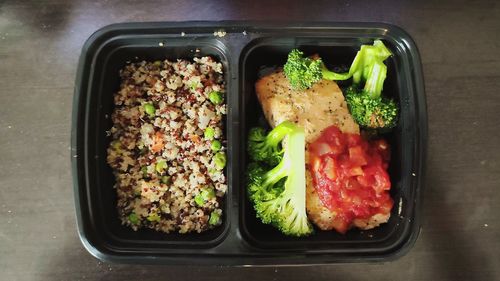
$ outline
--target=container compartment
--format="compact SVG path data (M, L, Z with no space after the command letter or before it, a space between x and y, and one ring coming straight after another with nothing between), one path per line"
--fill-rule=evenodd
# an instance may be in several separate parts
M333 253L349 252L353 254L392 251L411 238L413 225L411 220L415 207L412 170L418 169L409 160L420 161L418 153L419 149L414 139L418 138L416 112L410 107L414 106L414 93L404 90L411 86L411 76L404 64L409 50L399 48L393 40L385 38L385 43L394 55L386 61L388 68L388 75L384 85L384 94L393 97L401 106L400 122L397 127L382 136L390 142L392 155L389 170L392 184L391 193L394 203L389 222L371 230L364 231L353 229L343 235L333 231L322 231L316 228L313 235L301 238L287 237L271 226L263 224L255 215L252 204L249 200L246 192L242 192L240 199L240 229L244 238L251 246L264 251L327 251ZM242 52L240 59L241 117L240 135L242 140L240 153L242 156L241 175L245 174L245 170L249 160L245 148L248 130L255 126L269 127L256 97L254 85L258 78L283 65L286 61L288 52L295 47L303 51L306 55L319 54L331 69L348 69L352 60L362 44L371 44L375 38L353 38L343 36L327 38L310 36L292 37L283 36L279 38L259 38L248 44ZM351 81L341 81L340 86L347 86ZM401 201L401 210L398 208Z
M223 204L223 224L213 229L200 233L181 234L177 233L168 234L144 228L134 232L130 227L121 225L116 208L116 191L113 187L115 181L111 169L106 162L107 148L111 139L105 135L112 125L110 116L113 110L113 96L119 88L120 82L119 71L129 62L184 58L188 59L208 55L212 56L224 65L226 87L230 88L229 61L228 50L222 42L214 38L175 38L147 37L139 35L113 36L102 43L96 43L109 34L104 34L89 43L89 57L84 60L89 87L87 92L80 92L80 105L77 128L79 133L78 170L79 179L86 184L80 188L80 198L84 198L77 207L82 215L85 226L81 231L88 244L102 251L129 253L141 252L150 254L170 249L204 249L213 247L222 241L229 228L230 206L231 187L230 176L228 180L228 189ZM230 111L225 122L226 139L230 142L227 127ZM228 158L231 159L231 149L228 149ZM230 160L226 169L232 168ZM227 102L232 102L229 94Z

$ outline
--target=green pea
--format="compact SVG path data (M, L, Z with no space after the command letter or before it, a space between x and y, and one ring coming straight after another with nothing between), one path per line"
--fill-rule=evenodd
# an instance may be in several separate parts
M112 143L112 147L116 149L120 148L121 144L121 142L117 140L118 141L113 141Z
M120 141L116 140L117 141L113 141L111 144L111 146L116 152L120 153L121 151L121 147L122 145Z
M157 213L154 213L150 214L147 218L148 221L153 222L159 222L161 218Z
M164 170L165 169L167 168L167 164L165 160L161 160L157 162L155 166L155 170L159 173L161 174Z
M169 184L170 182L170 176L162 176L161 178L161 182L164 184Z
M155 61L153 64L158 67L160 67L162 63L162 62L158 60L159 61Z
M223 99L222 94L220 92L216 91L213 91L209 93L208 97L211 102L216 105L222 103Z
M143 175L143 177L148 177L148 171L147 166L143 166L142 168L141 166L141 171Z
M204 137L209 140L212 140L213 139L215 134L215 130L213 128L209 127L207 127L204 132Z
M200 193L204 201L207 201L215 197L215 192L213 188L209 187L202 189L201 193Z
M204 200L202 195L200 194L202 193L200 193L196 195L194 199L195 203L200 207L201 207L205 204L205 200Z
M215 152L219 151L221 149L222 145L220 141L216 140L214 140L213 142L212 140L211 146L211 150Z
M214 158L214 162L217 169L221 170L225 167L226 163L226 155L222 152L218 152L220 153L215 154Z
M130 223L134 224L138 224L139 222L139 217L133 212L128 216L128 221L129 219Z
M151 117L153 117L155 114L155 106L154 108L153 104L147 103L148 104L144 104L144 111Z
M215 211L210 214L209 223L211 225L215 225L219 224L220 219L220 215L216 212Z

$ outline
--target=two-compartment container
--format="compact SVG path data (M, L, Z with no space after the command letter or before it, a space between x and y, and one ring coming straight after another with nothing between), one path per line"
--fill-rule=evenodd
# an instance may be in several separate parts
M90 37L84 45L78 68L73 109L72 140L72 164L79 235L84 245L91 254L105 261L136 263L246 265L314 264L384 260L403 255L415 241L420 228L420 213L427 132L426 107L420 59L415 44L405 32L395 26L383 24L353 23L277 24L230 22L188 22L184 23L137 23L112 25L99 30ZM317 53L333 66L349 65L360 45L372 43L374 39L382 39L394 55L387 60L388 74L383 93L396 99L401 107L399 125L385 136L391 146L392 159L389 169L392 184L391 195L395 202L389 222L369 231L351 230L345 236L332 231L317 231L312 236L303 238L286 237L270 226L263 224L256 218L245 191L245 173L247 158L245 150L246 134L250 127L262 123L264 119L254 91L254 84L263 68L284 65L288 51L299 48L309 54ZM129 61L191 58L205 55L212 55L223 64L227 86L226 102L229 108L225 124L228 146L228 163L226 170L228 189L223 206L223 224L215 229L199 234L167 234L145 229L134 231L120 223L116 209L116 195L112 171L106 162L106 149L110 141L105 132L112 126L110 117L113 107L113 95L119 88L119 70ZM216 30L225 32L225 36L214 36Z

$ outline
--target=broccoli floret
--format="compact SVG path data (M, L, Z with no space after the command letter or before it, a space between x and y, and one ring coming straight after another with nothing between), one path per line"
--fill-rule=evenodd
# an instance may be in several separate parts
M247 169L248 185L247 187L250 198L253 202L268 201L276 198L283 192L284 188L283 181L279 182L267 189L263 189L262 186L263 178L265 174L269 169L266 164L260 164L256 162L253 162L248 165Z
M375 129L376 128L390 128L395 127L397 123L398 109L397 104L391 99L380 96L373 98L369 92L357 90L355 87L349 87L346 91L345 97L351 114L358 124L364 127Z
M283 70L286 77L288 78L291 85L294 89L303 90L311 87L315 83L322 79L322 62L320 58L316 60L303 56L303 52L302 52L297 49L293 49L288 55L288 58Z
M366 45L362 45L353 62L349 71L353 78L353 86L348 88L345 95L348 106L351 114L358 124L364 127L375 129L378 128L391 128L397 125L398 108L397 104L391 99L381 96L383 86L387 73L387 66L382 62L389 57L391 53L380 40L376 40L372 46ZM357 90L361 82L365 82L364 86L362 90Z
M304 53L297 49L293 49L289 54L286 64L284 66L284 72L292 87L297 90L303 90L309 88L314 84L322 79L331 80L346 80L352 77L352 74L348 73L336 73L327 69L327 68L319 57L316 58L304 57Z
M253 161L261 161L265 162L270 165L274 166L278 164L281 160L283 155L283 151L280 144L283 139L294 127L293 123L287 122L283 122L272 130L269 134L266 135L265 130L259 127L253 128L249 131L248 140L248 151L249 155Z
M283 70L293 89L302 90L312 87L311 86L322 79L333 80L346 80L353 76L349 73L338 73L328 70L320 58L314 58L304 57L303 52L297 49L294 49L288 54L288 58Z
M380 96L382 91L387 72L387 66L382 62L385 60L392 54L380 40L375 40L373 45L362 45L351 65L349 72L353 79L353 85L358 85L363 82L365 82L364 91L370 94L371 97L376 98Z
M287 132L286 137L282 143L283 149L283 156L280 162L275 166L269 169L266 164L260 163L254 163L249 165L247 190L252 201L258 217L264 223L273 225L286 235L295 236L303 236L312 233L313 229L307 218L305 202L306 195L305 184L305 134L303 130L290 122L286 121L279 125L291 129Z

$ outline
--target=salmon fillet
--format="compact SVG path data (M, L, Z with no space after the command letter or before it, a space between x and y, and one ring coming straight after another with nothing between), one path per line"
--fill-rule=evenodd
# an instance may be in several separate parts
M334 81L322 80L315 84L309 89L302 91L296 91L291 89L289 82L282 71L278 71L259 79L256 84L256 90L257 96L262 107L266 118L271 126L274 127L284 121L288 120L294 122L305 130L306 143L310 143L316 139L321 133L323 129L332 125L336 125L342 132L359 134L359 127L352 117L349 113L344 97L339 87Z
M322 80L315 84L311 88L301 91L293 90L283 72L280 70L259 79L255 85L257 97L263 109L265 116L272 128L287 120L294 122L305 130L306 148L306 164L308 160L307 145L317 139L325 128L335 124L343 133L350 133L359 134L359 127L350 114L344 97L339 87L334 81ZM310 220L322 230L339 229L342 221L336 218L336 214L323 205L313 185L311 173L306 165L306 208ZM377 214L367 219L357 219L353 222L353 226L363 229L371 229L389 220L390 212L383 214Z

